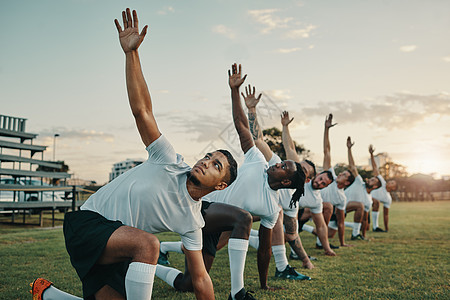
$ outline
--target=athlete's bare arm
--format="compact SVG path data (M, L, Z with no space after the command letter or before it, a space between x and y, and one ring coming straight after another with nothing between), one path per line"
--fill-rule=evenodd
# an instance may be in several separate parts
M373 154L375 150L371 144L369 147L370 158L372 167L373 176L378 176L379 174L378 168L374 158L374 156Z
M248 119L252 136L255 144L258 148L263 154L266 160L269 161L272 157L273 153L272 151L266 142L264 142L263 137L262 131L258 123L257 119L256 106L260 100L262 94L255 98L255 87L252 88L250 84L245 88L246 92L245 96L242 92L248 111Z
M313 213L312 216L313 221L316 226L316 233L320 240L322 244L325 254L325 255L332 256L336 256L336 253L330 248L328 238L328 229L327 224L326 224L322 213L318 213L318 214Z
M186 259L188 267L192 280L192 282L196 299L204 299L206 300L215 298L214 295L213 285L209 275L207 272L203 259L202 250L194 251L188 250L183 246L182 248L185 254Z
M229 85L231 90L232 108L233 119L235 127L239 136L242 151L245 153L252 147L254 146L254 142L251 135L248 121L242 106L239 92L239 88L245 80L247 75L242 77L241 69L241 65L234 64L233 63L231 73L228 69L229 81Z
M354 161L351 148L353 147L354 143L352 143L351 138L352 137L348 137L347 140L348 156L349 166L349 170L355 178L356 177L358 176L358 171L354 162Z
M329 133L329 128L330 128L336 125L338 123L332 124L332 120L333 116L332 114L329 114L325 121L324 138L324 146L323 144L324 150L323 170L328 170L331 166L331 156L330 152L331 146L330 148Z
M147 146L155 140L161 135L152 111L152 104L150 94L142 72L138 51L138 49L146 34L148 26L144 26L140 34L138 30L138 18L135 10L131 13L128 7L126 11L122 12L123 28L120 26L119 21L115 18L115 24L118 31L120 43L126 57L126 79L128 96L131 109L139 132L143 143Z
M281 116L282 130L282 140L285 152L286 152L286 159L291 160L292 160L299 163L300 162L300 158L297 153L295 147L295 145L291 137L289 129L289 125L293 120L294 118L289 119L289 113L286 111L284 111Z

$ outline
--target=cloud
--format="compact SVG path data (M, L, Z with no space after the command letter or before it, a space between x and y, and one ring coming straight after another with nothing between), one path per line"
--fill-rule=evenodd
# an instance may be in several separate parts
M300 29L289 30L285 35L284 33L284 38L291 39L296 39L309 38L310 36L311 31L318 27L314 25L308 25L304 28Z
M229 28L224 25L217 25L212 28L212 32L217 33L226 37L230 39L234 39L235 37L235 33Z
M107 142L114 142L114 135L94 130L80 129L68 129L64 127L56 127L54 128L42 130L39 134L39 138L49 138L49 137L53 138L54 134L59 134L58 139L82 139L86 140L99 139L103 140Z
M416 50L417 48L417 46L415 45L405 45L403 46L402 46L398 49L402 52L412 52Z
M164 7L163 9L158 11L157 13L160 15L167 15L169 13L174 13L175 10L174 9L172 6L167 6L169 7Z
M446 62L450 62L450 55L448 56L441 58Z
M275 52L279 53L286 54L299 51L302 49L300 48L288 48L290 49L283 48L279 48L281 49L277 49Z
M444 92L432 95L420 95L404 92L390 95L371 100L366 100L359 102L323 102L319 103L315 106L303 108L302 113L305 117L319 116L322 117L331 112L335 115L337 121L343 124L348 123L364 123L381 128L390 130L395 128L404 129L411 128L427 121L429 117L440 118L450 116L450 95Z
M282 28L288 28L291 21L294 19L291 17L282 18L275 15L275 13L279 11L278 9L265 9L261 10L251 10L247 12L255 22L264 26L259 31L264 34L270 33L272 30Z

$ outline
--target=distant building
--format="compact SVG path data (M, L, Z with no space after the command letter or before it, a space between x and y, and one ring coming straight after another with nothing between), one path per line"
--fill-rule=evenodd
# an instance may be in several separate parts
M109 181L111 181L123 173L132 168L139 165L144 161L142 160L138 160L126 159L125 161L119 162L114 164L111 172L109 175Z

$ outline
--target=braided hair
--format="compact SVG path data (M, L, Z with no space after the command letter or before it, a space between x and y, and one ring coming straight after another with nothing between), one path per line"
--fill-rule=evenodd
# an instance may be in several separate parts
M304 195L304 185L306 178L305 174L301 165L300 164L300 163L295 162L297 169L294 175L292 176L291 181L292 181L291 188L295 188L296 189L293 195L292 196L290 203L289 208L296 207L299 200L302 195Z

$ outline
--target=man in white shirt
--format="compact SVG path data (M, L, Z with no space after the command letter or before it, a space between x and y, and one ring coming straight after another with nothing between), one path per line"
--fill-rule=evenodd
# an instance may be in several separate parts
M381 187L372 191L371 194L373 200L372 209L372 227L374 232L388 232L389 228L388 226L389 220L389 212L390 206L392 202L392 198L390 193L397 190L397 182L393 179L386 181L380 174L373 154L375 150L371 144L369 150L373 171L373 175L379 179L381 183ZM380 202L383 203L383 216L385 230L381 229L378 225L379 210Z
M214 299L213 285L203 262L201 228L205 225L201 215L201 198L212 191L224 189L233 182L236 172L232 167L237 165L229 152L222 150L207 154L191 169L175 151L165 137L160 132L153 114L151 98L141 68L138 49L148 31L146 25L139 35L137 13L127 8L122 14L124 28L115 20L120 42L126 58L126 79L129 102L140 136L150 156L147 161L123 174L102 188L89 198L79 211L66 214L64 225L66 245L71 261L83 284L83 294L85 299L150 299L159 251L159 241L153 233L172 231L181 235L187 260L187 264L192 272L192 281L197 299ZM33 287L33 298L54 299L74 299L73 296L64 293L51 286L39 291L36 283Z

